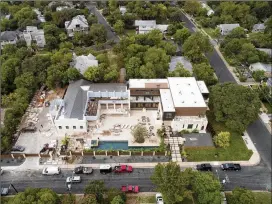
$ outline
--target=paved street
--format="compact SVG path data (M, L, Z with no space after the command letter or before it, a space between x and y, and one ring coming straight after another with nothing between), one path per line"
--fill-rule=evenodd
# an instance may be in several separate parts
M271 173L271 136L269 132L265 126L262 122L261 119L259 119L253 123L248 127L247 131L251 139L255 145L264 163L270 171ZM215 49L212 53L207 55L207 56L212 67L213 67L218 78L221 83L228 82L232 82L236 83L235 79L234 78L218 54L216 50ZM196 28L194 24L183 14L183 19L181 19L185 22L185 26L192 32L195 32Z
M26 187L46 188L50 188L54 189L58 193L63 193L67 192L65 181L66 177L72 175L72 170L62 170L62 174L55 176L43 176L40 171L5 172L2 176L1 181L2 186L6 186L12 183L18 191L23 191ZM83 193L84 188L90 180L104 180L106 185L106 186L119 188L123 185L132 184L140 186L140 191L145 192L152 192L156 191L154 186L151 181L150 178L153 172L153 169L148 169L134 169L134 172L130 174L111 174L103 175L99 173L99 170L94 170L93 175L81 175L83 181L79 184L73 184L72 189L72 193ZM242 172L224 172L219 168L214 168L213 173L217 176L219 176L220 181L227 177L227 183L225 186L225 190L231 190L237 186L243 186L255 190L265 190L267 185L271 185L271 182L269 178L270 174L265 167L261 166L255 167L243 167ZM16 192L11 189L11 193ZM217 175L216 170L218 171L218 175Z

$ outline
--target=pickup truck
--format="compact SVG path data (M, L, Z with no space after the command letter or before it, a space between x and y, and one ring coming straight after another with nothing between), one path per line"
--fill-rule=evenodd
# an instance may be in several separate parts
M90 174L94 171L93 170L91 167L88 167L78 166L80 167L76 167L73 172L75 174Z
M199 171L212 171L212 166L208 163L203 163L205 164L200 164L196 166L196 169Z
M240 171L241 169L241 168L240 164L226 163L221 165L221 169L224 171L229 170L236 171Z
M67 177L66 182L67 184L72 183L80 183L81 181L81 177L79 176L74 176L72 177Z
M132 166L124 165L118 165L120 166L115 166L113 170L115 173L131 173L133 170Z
M121 191L125 193L138 193L139 191L139 186L127 185L128 186L123 186L121 187Z

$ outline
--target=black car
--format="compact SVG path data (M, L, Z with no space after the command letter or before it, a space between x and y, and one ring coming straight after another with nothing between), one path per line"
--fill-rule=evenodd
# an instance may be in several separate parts
M94 171L93 170L91 167L88 167L78 166L80 167L76 167L73 172L75 174L90 174Z
M206 164L201 164L196 166L196 169L200 171L212 171L212 166L208 163L204 163Z
M222 170L226 171L227 170L240 171L241 169L241 168L240 164L226 163L227 164L222 164L221 167Z
M23 152L25 149L25 147L18 145L14 146L13 146L11 150L12 151L16 151Z

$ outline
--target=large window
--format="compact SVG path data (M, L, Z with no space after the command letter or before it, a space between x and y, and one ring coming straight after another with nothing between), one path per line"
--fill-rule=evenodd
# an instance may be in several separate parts
M172 113L166 113L165 116L166 119L172 119Z
M76 129L76 126L73 126L73 129Z
M188 124L187 130L188 129L192 129L193 128L193 124Z
M66 126L66 129L69 129L69 126Z
M62 130L62 126L58 126L60 130L61 128Z

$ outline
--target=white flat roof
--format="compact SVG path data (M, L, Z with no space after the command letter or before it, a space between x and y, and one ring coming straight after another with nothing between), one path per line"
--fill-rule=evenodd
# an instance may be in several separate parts
M209 93L209 91L204 81L197 81L198 86L202 94L203 93Z
M170 89L160 89L160 93L162 106L163 112L175 112L175 109Z
M207 107L203 97L196 80L194 77L169 77L168 79L169 87L171 91L173 101L175 108L180 107Z
M148 83L168 83L168 80L166 79L130 79L129 82L129 88L145 88L145 84Z

